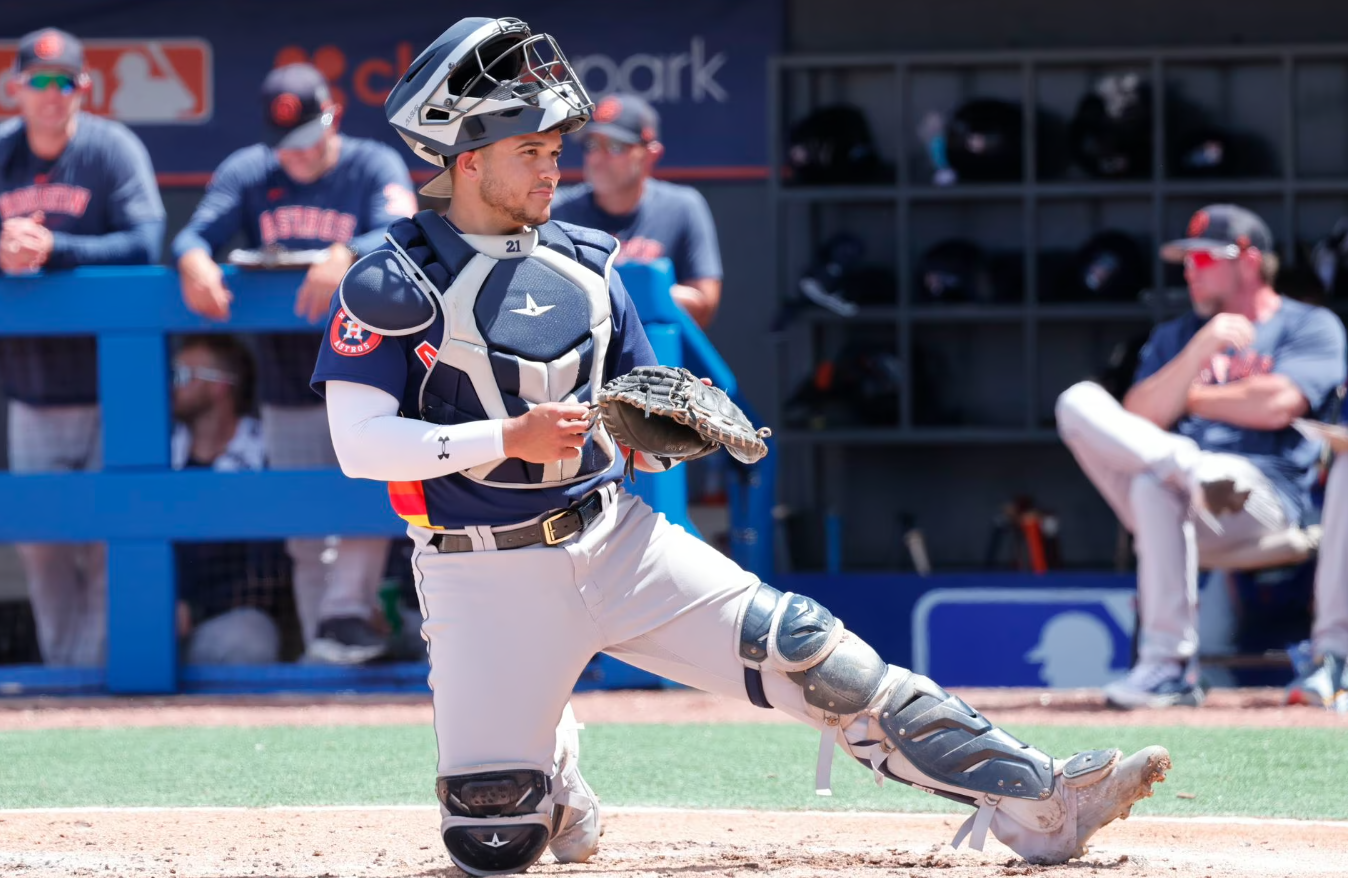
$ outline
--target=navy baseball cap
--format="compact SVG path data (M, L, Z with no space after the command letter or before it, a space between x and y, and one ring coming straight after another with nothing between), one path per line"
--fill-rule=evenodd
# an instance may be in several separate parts
M1163 244L1160 251L1162 258L1169 262L1182 262L1187 253L1198 251L1221 257L1234 257L1242 250L1252 247L1269 254L1273 249L1272 235L1266 223L1256 214L1244 208L1229 204L1216 204L1201 208L1191 217L1187 229L1187 237Z
M82 43L68 32L54 28L44 28L25 35L20 39L15 62L16 69L21 72L33 69L50 68L69 70L78 73L84 69L84 52Z
M314 66L302 63L295 63L273 69L265 79L262 89L262 99L265 111L265 130L263 142L269 146L280 149L303 149L315 144L335 121L336 111L326 79Z
M581 136L599 134L618 141L632 144L649 143L659 138L659 114L647 101L633 94L616 93L603 98L596 106L592 114L590 123L581 131Z

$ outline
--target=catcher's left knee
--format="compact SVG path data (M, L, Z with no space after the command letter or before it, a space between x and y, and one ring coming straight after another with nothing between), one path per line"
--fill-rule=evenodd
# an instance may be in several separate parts
M745 665L746 691L754 705L770 708L762 683L761 669L781 671L802 687L806 703L829 714L842 715L864 711L878 693L889 667L869 644L848 632L830 612L811 598L791 593L784 594L761 582L741 608L739 656Z

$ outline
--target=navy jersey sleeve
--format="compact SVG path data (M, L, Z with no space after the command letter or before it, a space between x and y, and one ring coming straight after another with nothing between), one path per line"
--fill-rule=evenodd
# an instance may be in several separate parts
M605 381L627 373L639 366L658 365L653 349L638 316L637 311L617 271L610 274L610 288L613 328L613 340L606 358Z
M418 206L407 167L396 151L382 144L377 144L368 154L367 180L369 191L365 215L362 219L363 232L349 242L360 257L379 248L383 243L388 225L395 219L414 216Z
M202 249L213 255L220 248L244 225L243 198L247 189L264 183L266 171L262 158L263 154L258 147L248 147L227 157L214 172L205 193L188 222L173 240L172 253L175 261L191 250Z
M1187 342L1183 325L1184 317L1161 324L1154 329L1140 352L1133 383L1138 383L1155 374L1176 356Z
M723 274L721 258L715 225L708 203L699 191L689 188L686 193L688 204L686 214L687 227L673 256L676 278L679 283L702 279L721 279Z
M1274 372L1285 375L1299 388L1308 401L1310 412L1319 412L1338 386L1344 383L1348 362L1345 358L1345 330L1338 317L1323 307L1309 310L1305 318L1289 335L1275 358Z
M355 323L344 313L340 296L334 295L323 339L310 385L320 396L324 396L324 384L331 379L373 386L402 401L407 378L408 360L405 347L413 336L383 336Z
M101 151L106 174L105 183L110 189L107 207L107 232L103 234L83 235L61 232L53 232L53 247L47 265L55 269L94 264L146 264L159 262L165 226L165 212L148 152L141 141L127 128L119 124L107 124L100 127L98 142L93 147Z

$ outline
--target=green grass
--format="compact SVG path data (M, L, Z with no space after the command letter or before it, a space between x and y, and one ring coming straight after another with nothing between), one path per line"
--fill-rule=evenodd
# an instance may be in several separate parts
M378 727L164 728L14 732L0 734L0 808L122 806L433 804L434 740L429 726ZM891 783L877 790L869 773L837 751L832 799L813 795L813 774L818 737L803 727L732 725L696 726L601 725L581 733L586 776L609 805L951 812L959 806ZM1170 748L1176 764L1168 780L1136 813L1179 815L1224 815L1348 819L1348 785L1327 781L1348 776L1348 732L1335 729L1269 729L1017 727L1012 732L1059 756L1090 747L1117 746L1129 750L1157 742ZM1195 794L1193 799L1175 798L1180 791Z

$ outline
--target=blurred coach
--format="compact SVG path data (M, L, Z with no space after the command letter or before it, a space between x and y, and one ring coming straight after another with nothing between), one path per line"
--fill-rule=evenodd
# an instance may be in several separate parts
M91 85L80 40L52 27L22 37L9 93L19 106L19 116L0 125L0 271L9 276L98 264L147 264L158 262L166 217L148 153L137 137L123 124L83 113L80 106ZM5 339L0 345L0 364L7 396L10 469L21 474L101 468L101 442L94 338L46 338ZM26 573L42 658L49 665L86 666L101 664L106 636L106 569L102 545L19 544L18 548ZM64 303L51 302L54 315Z
M633 94L616 94L603 98L595 108L593 119L579 135L584 151L584 183L559 189L552 207L552 219L601 230L615 236L621 244L620 261L647 262L666 256L672 261L675 278L672 297L704 330L714 319L721 297L722 264L714 221L704 197L694 188L651 178L653 169L665 151L659 137L659 115L649 103Z

